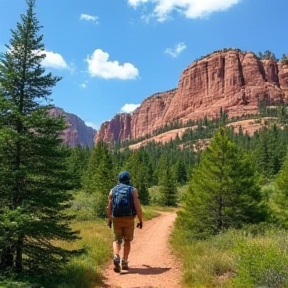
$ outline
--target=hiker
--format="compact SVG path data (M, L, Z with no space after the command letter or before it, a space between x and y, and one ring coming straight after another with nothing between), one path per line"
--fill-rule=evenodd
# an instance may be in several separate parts
M130 252L131 244L134 234L134 220L136 215L137 215L139 222L136 227L142 229L143 225L142 215L142 211L140 203L138 196L138 192L136 188L132 187L130 180L130 174L126 171L121 171L118 176L118 184L113 188L111 190L108 197L108 204L107 211L108 225L110 228L113 226L114 241L113 242L113 251L114 255L113 258L114 268L115 272L120 272L120 267L124 270L128 270L128 257ZM124 239L123 250L123 257L121 262L119 254L121 249L121 244Z

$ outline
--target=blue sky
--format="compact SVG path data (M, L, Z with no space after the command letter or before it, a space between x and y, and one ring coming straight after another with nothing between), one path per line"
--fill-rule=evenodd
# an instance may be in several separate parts
M103 122L112 118L119 112L131 112L146 98L154 93L169 90L177 86L182 71L197 58L219 49L231 47L256 52L269 50L275 53L276 57L281 58L283 53L288 54L288 15L288 0L37 0L35 11L42 27L41 32L44 36L44 40L47 56L43 63L48 71L63 78L53 90L52 97L55 105L82 118L89 125L99 129ZM15 28L21 13L26 13L26 0L0 0L0 51L5 51L5 44L8 44L11 34L10 30Z

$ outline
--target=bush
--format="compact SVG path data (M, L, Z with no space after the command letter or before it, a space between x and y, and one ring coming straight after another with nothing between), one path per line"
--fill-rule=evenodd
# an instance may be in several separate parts
M236 288L239 283L253 286L256 285L267 285L267 287L276 288L284 288L288 287L288 248L287 231L279 231L276 233L271 231L261 237L249 238L237 248L237 276L235 279Z
M288 232L280 229L270 224L262 223L258 225L251 225L239 230L232 229L226 232L221 233L204 241L197 241L189 231L185 231L174 228L172 235L171 242L178 256L183 262L183 270L184 274L183 278L184 286L196 288L197 287L206 288L215 287L238 288L262 287L281 288L288 288Z
M73 191L73 198L71 207L68 212L74 215L76 215L76 220L81 221L93 220L97 217L95 209L95 206L97 202L94 195L85 192L81 190L77 191Z

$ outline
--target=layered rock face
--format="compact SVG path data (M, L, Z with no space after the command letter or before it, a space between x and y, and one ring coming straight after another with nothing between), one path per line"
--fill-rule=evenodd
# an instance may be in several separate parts
M103 123L95 140L113 141L122 140L129 138L135 139L150 133L167 124L177 121L186 122L190 120L202 119L206 116L210 119L219 117L220 109L227 112L229 118L250 114L258 113L258 107L259 101L271 105L279 105L287 102L288 96L288 66L284 66L279 62L271 60L259 60L254 53L233 49L214 53L194 62L183 71L178 84L178 88L167 92L155 94L144 100L140 106L136 109L132 115L126 116L118 115L110 121ZM126 133L119 133L119 129L114 127L119 127Z
M127 113L122 113L124 114L118 114L110 121L106 121L101 125L100 129L95 136L95 142L99 141L97 140L102 140L106 142L116 141L121 140L130 139L131 137L131 115Z
M280 85L279 78L279 64L272 60L267 60L261 61L251 52L241 52L237 50L231 50L224 52L214 53L204 59L195 62L185 70L181 75L176 95L172 100L164 121L167 122L172 122L178 119L184 121L200 119L206 116L211 119L219 116L220 108L227 111L229 118L258 112L258 105L259 101L263 101L269 105L275 105L283 103L285 99L285 89L287 89L287 76Z
M164 117L172 99L176 93L176 89L168 91L154 94L144 100L140 106L131 114L125 113L121 114L117 114L112 120L102 123L100 129L95 137L95 143L100 140L107 142L116 141L121 141L129 139L135 139L139 137L144 136L148 133L150 133L163 126L163 117Z
M96 130L95 130L91 127L86 126L86 125L82 119L81 119L77 116L73 114L65 112L63 109L55 107L57 108L50 109L49 114L55 117L60 117L58 116L64 115L65 117L67 128L62 132L61 137L63 139L63 143L68 146L72 147L79 146L77 145L84 147L93 147L94 143L94 138L96 134Z
M157 93L145 99L142 103L133 113L131 119L131 138L134 139L144 136L147 134L149 134L165 125L163 120L171 104L171 102L175 95L177 90L175 89L161 93Z

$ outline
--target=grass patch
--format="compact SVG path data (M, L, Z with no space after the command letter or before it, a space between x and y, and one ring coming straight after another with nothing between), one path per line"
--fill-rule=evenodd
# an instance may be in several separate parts
M194 241L187 231L183 232L176 227L173 231L171 239L171 245L175 249L177 256L181 258L183 262L183 287L204 288L218 287L233 288L267 287L276 288L288 288L288 232L271 227L266 227L266 229L254 227L252 229L232 230L214 237L205 241Z
M42 275L26 281L6 281L0 282L0 288L38 288L42 287L49 288L94 288L101 287L103 277L102 274L102 270L112 256L112 247L111 249L112 234L111 230L107 228L105 219L96 219L93 221L86 221L76 222L71 225L73 230L79 230L82 239L71 243L63 242L59 242L58 245L67 249L84 249L83 253L70 259L69 263L64 266L62 270L56 275Z
M66 249L73 250L84 249L83 253L72 258L69 263L65 265L58 275L47 276L47 275L40 276L32 279L17 281L8 280L0 281L0 288L38 288L42 287L49 288L92 288L103 287L103 278L102 271L112 258L112 230L107 228L105 219L98 219L93 216L92 209L90 209L91 204L87 198L79 203L79 212L77 215L77 220L71 225L73 230L78 230L80 233L81 239L72 243L60 242L57 244ZM154 218L160 215L159 211L162 207L148 206L143 206L143 217L144 221ZM87 221L78 220L83 219L91 219ZM81 211L85 208L88 211ZM163 212L166 208L162 208ZM76 196L81 195L81 192Z

